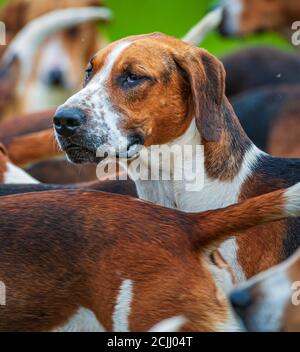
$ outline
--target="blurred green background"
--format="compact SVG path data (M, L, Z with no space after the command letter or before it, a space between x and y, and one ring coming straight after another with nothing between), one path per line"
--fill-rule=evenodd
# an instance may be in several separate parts
M104 0L105 4L112 9L114 16L113 20L109 26L104 30L111 41L130 35L135 34L147 33L155 31L160 31L177 37L181 37L206 14L209 8L217 2L213 0ZM244 39L226 39L221 37L216 33L211 33L202 45L204 47L214 54L220 56L244 46L268 44L288 50L292 50L288 43L280 37L274 34L265 34ZM10 0L0 0L0 4L8 1ZM37 1L45 1L43 0L34 0Z

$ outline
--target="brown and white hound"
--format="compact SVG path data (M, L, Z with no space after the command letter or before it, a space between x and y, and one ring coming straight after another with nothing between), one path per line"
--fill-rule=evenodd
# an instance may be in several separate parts
M260 332L275 332L279 331L296 332L300 332L300 251L298 250L293 256L283 263L269 270L254 277L250 280L233 291L230 296L231 302L234 308L244 323L248 330Z
M91 57L92 53L105 45L105 40L99 33L96 21L91 21L88 23L76 24L49 37L40 47L32 61L31 69L26 80L26 89L20 93L18 91L15 101L10 102L12 106L7 106L5 112L8 116L25 111L35 111L50 107L56 106L61 103L76 90L80 88L81 78L77 73L84 69L86 61ZM47 0L43 1L29 0L11 0L0 11L0 20L6 24L8 48L14 38L29 24L35 19L52 11L60 9L96 6L100 6L100 0Z
M70 160L79 163L98 161L96 151L110 155L111 149L118 148L120 162L129 162L129 168L138 159L141 164L145 163L151 170L155 166L139 151L142 144L147 150L154 145L189 145L193 147L202 144L204 149L204 163L197 153L193 154L189 165L200 165L204 180L198 190L191 192L187 191L188 180L169 179L150 180L136 179L139 197L166 206L194 212L221 208L249 198L291 185L300 180L300 161L296 159L281 159L273 158L258 149L246 135L224 93L225 72L221 63L213 56L206 51L162 34L155 33L148 35L129 37L112 44L95 55L88 67L85 87L57 110L54 120L58 141ZM242 281L284 260L296 250L300 243L300 226L298 218L291 221L284 221L250 230L243 237L233 238L225 242L220 248L225 259L234 271L238 281Z
M270 30L276 31L288 35L289 41L291 38L290 33L291 33L293 21L299 21L300 15L300 2L296 0L223 0L224 7L223 18L220 28L221 33L232 36L242 36L261 31Z
M224 281L232 281L228 267L220 255L215 250L221 242L233 234L263 223L300 215L300 186L298 184L286 190L281 190L245 201L227 208L198 214L180 212L128 197L99 192L77 191L56 191L0 197L0 216L1 220L0 235L0 331L102 331L147 331L162 320L181 316L181 331L211 331L238 330L239 326L232 315L223 289Z

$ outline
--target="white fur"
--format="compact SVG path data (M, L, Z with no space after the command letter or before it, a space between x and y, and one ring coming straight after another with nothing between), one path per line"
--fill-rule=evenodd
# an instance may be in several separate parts
M7 164L7 170L4 174L4 184L38 184L39 182L24 171L18 167L9 162Z
M82 308L78 310L78 311L66 324L52 331L55 332L105 332L105 331L104 327L100 324L93 312L87 309Z
M243 9L243 0L225 0L224 4L225 6L226 13L225 22L225 28L228 33L232 35L237 35L240 31L240 20Z
M285 194L286 202L286 212L289 216L298 217L300 216L300 183L297 183L297 184L291 187L287 190Z
M119 293L116 299L116 302L112 318L113 322L113 332L130 332L129 325L129 318L131 309L131 305L133 297L133 281L128 279L123 281L120 287Z

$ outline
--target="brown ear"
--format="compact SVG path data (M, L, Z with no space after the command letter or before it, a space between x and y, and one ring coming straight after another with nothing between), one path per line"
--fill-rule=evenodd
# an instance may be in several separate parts
M201 135L206 141L215 142L219 140L221 136L222 126L222 113L221 111L223 99L225 95L225 71L221 62L216 58L205 50L194 47L182 56L176 55L175 60L177 64L183 71L189 81L192 97L194 111L197 127Z

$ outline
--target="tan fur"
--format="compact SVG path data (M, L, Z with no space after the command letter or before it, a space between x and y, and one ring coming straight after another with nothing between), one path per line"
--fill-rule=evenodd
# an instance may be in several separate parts
M188 320L182 331L214 331L226 323L229 316L229 308L225 296L220 294L210 270L209 250L213 251L218 245L233 233L262 223L285 218L283 191L278 191L228 208L200 214L188 214L131 198L96 192L68 191L54 191L37 194L27 194L0 198L0 216L3 220L0 232L6 239L0 249L0 276L9 289L6 306L0 307L0 331L43 331L55 329L65 323L82 307L92 310L107 331L113 330L112 317L121 283L127 278L133 282L133 300L130 306L128 328L132 331L146 331L162 319L182 315ZM130 220L123 214L135 214L135 221ZM65 232L61 236L62 225Z

